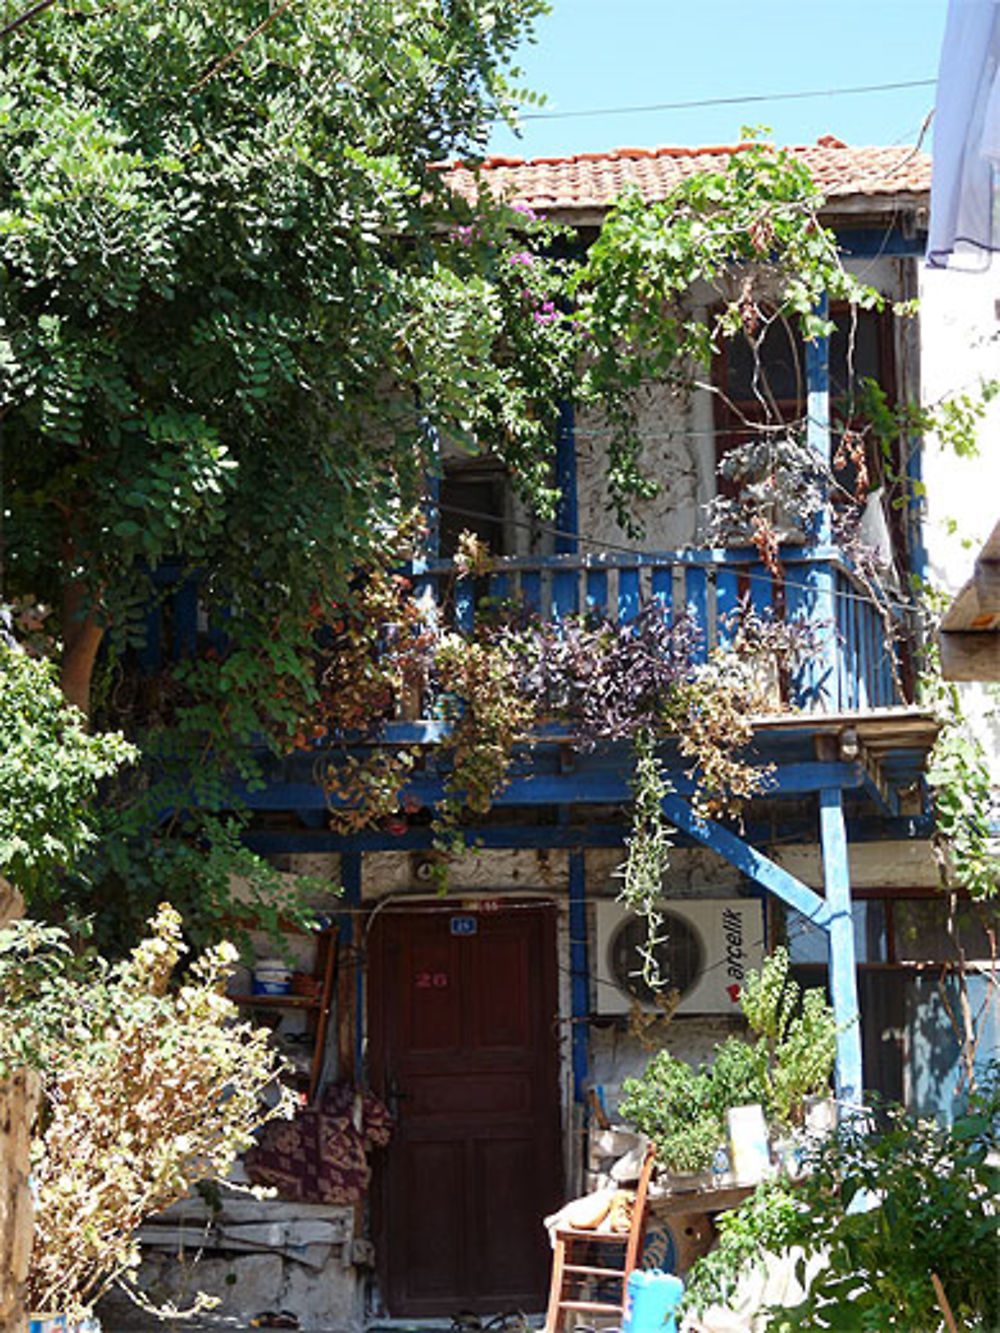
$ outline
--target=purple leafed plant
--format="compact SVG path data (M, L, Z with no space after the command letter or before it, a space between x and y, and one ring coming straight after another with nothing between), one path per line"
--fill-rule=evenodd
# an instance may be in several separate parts
M634 619L622 624L603 617L570 617L557 622L538 622L508 632L522 691L532 699L537 716L555 718L570 725L582 747L590 748L600 740L632 739L643 729L659 730L666 720L672 696L678 685L690 679L702 634L693 619L686 615L674 618L658 601L645 604Z

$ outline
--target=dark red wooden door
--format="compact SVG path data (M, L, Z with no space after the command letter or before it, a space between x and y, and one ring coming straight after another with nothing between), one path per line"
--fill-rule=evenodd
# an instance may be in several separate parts
M544 1309L550 1254L541 1218L559 1204L562 1172L559 1129L555 912L551 904L499 900L470 910L440 902L422 909L385 909L373 927L369 960L369 1065L373 1084L395 1111L397 1122L375 1191L380 1272L390 1314L405 1316L447 1315L463 1309L489 1313L511 1308Z

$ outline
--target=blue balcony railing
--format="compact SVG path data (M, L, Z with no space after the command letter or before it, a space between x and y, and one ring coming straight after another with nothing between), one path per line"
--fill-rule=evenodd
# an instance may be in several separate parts
M907 704L901 649L909 629L898 605L854 575L836 548L792 547L781 551L781 576L772 575L753 549L709 549L620 554L569 554L540 557L504 557L493 560L491 573L481 578L459 577L451 560L430 559L413 564L416 593L431 602L438 621L464 633L474 630L478 604L506 602L547 620L590 612L622 623L634 619L641 607L656 599L675 616L687 612L702 630L701 653L725 642L734 613L746 598L758 613L810 626L816 648L788 686L786 703L796 708L832 714Z

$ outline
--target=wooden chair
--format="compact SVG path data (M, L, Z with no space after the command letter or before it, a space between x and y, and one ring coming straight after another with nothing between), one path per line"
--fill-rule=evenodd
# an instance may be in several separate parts
M630 1225L627 1232L605 1232L589 1229L557 1228L554 1235L552 1274L544 1333L557 1333L567 1314L606 1315L619 1327L624 1317L628 1278L639 1262L645 1233L647 1193L654 1164L654 1153L651 1147L647 1152L637 1185ZM611 1288L610 1294L604 1294L604 1288Z

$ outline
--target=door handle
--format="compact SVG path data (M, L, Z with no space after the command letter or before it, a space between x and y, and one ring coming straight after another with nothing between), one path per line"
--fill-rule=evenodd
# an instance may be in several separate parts
M395 1077L390 1077L387 1084L387 1102L388 1108L394 1120L398 1120L399 1116L400 1102L409 1098L411 1094L402 1091Z

